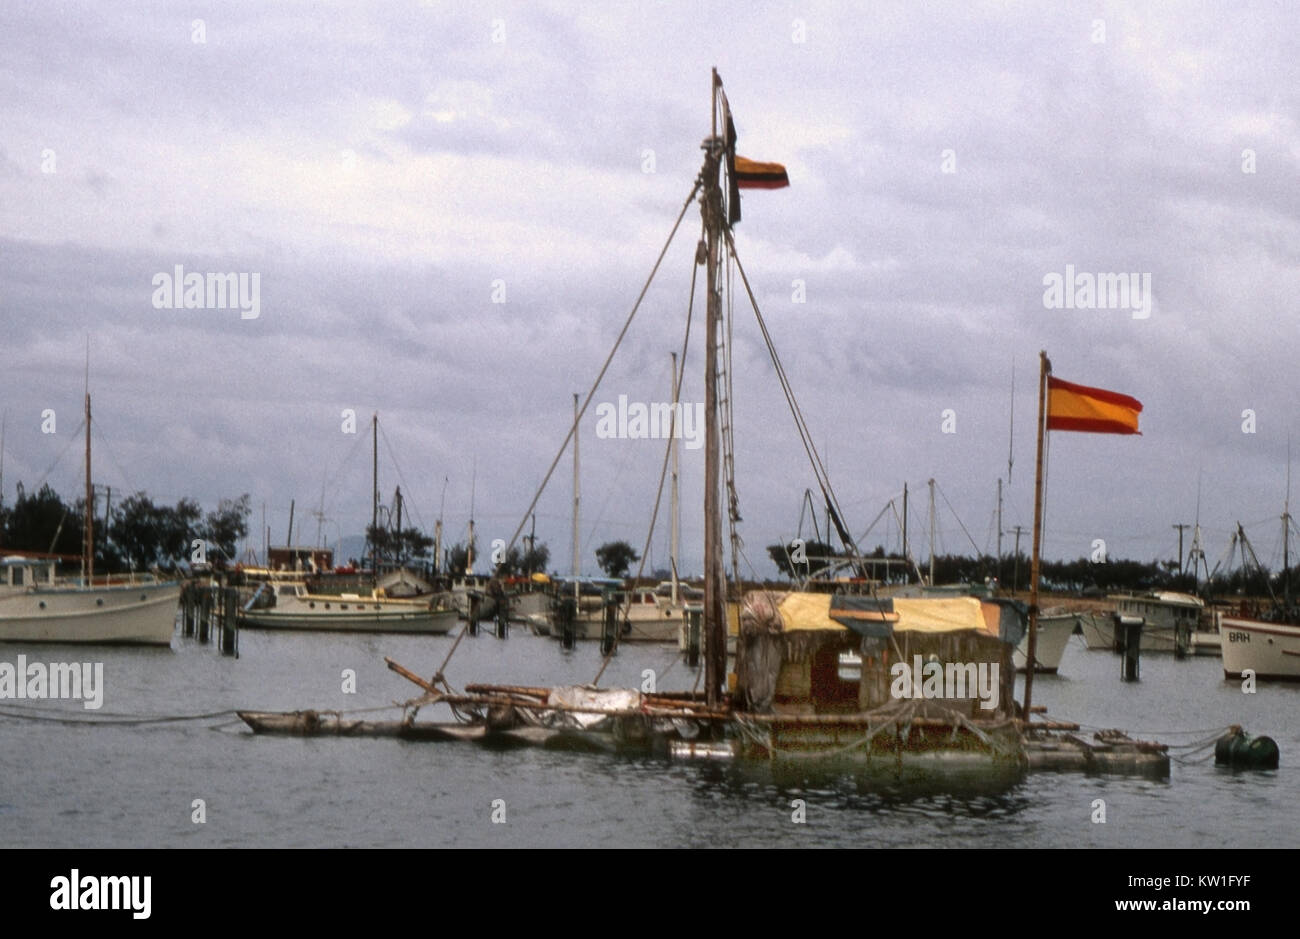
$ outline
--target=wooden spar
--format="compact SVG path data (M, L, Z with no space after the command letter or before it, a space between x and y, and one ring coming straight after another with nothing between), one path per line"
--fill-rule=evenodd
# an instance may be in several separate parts
M670 443L672 465L671 472L670 543L671 591L671 603L674 608L678 605L680 590L677 561L679 552L680 528L679 480L680 462L678 440L679 431L674 427ZM671 352L672 370L672 385L673 421L679 420L680 400L679 374L677 363L677 352ZM0 500L4 496L0 490Z
M385 661L389 669L407 679L431 694L438 695L443 694L433 684L405 668L390 658L385 657Z
M1044 447L1047 377L1050 372L1050 364L1045 351L1040 351L1040 372L1037 428L1034 521L1032 548L1028 643L1026 653L1026 668L1023 711L1027 717L1031 712L1032 689L1036 658L1042 517L1043 509L1043 459Z
M718 136L717 119L718 97L721 82L715 68L712 74L711 114L713 135L707 140L701 178L703 186L701 209L706 236L706 288L707 292L705 396L705 481L704 504L705 537L704 548L705 570L705 679L706 701L711 708L722 705L726 663L725 575L723 568L719 466L720 444L717 386L718 334L721 316L718 276L722 226L724 222L720 184L721 141Z
M377 565L378 551L377 539L378 535L378 510L379 500L377 476L377 412L373 412L372 417L372 512L371 539L372 579L377 586L378 576L378 569Z
M579 428L578 424L580 415L579 404L579 394L573 393L574 404L573 445L573 497L572 530L572 557L573 593L576 606L580 598L580 589L578 581L580 562L579 527L580 491L579 486Z
M545 701L554 689L548 687L501 685L476 683L465 686L466 694L501 694L536 697ZM677 706L693 704L698 701L698 696L688 691L683 692L666 692L651 694L643 693L644 700L654 706L660 702L671 703Z
M90 396L87 388L85 395L85 423L86 427L85 448L85 497L83 553L87 587L93 583L93 564L94 558L93 535L93 487L91 471L91 407Z

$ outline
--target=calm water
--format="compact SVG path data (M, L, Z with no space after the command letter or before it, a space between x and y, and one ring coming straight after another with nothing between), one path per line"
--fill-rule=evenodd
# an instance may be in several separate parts
M1265 685L1253 696L1222 680L1219 660L1146 656L1139 685L1120 682L1118 658L1071 642L1058 677L1037 676L1034 696L1055 718L1076 720L1089 728L1118 727L1171 744L1190 742L1234 722L1278 740L1283 766L1276 772L1232 773L1207 762L1175 763L1168 782L1044 774L997 793L884 791L851 777L776 776L764 766L673 762L525 749L493 752L468 744L409 743L390 739L315 739L256 737L231 715L148 726L86 726L29 718L191 715L240 709L352 709L382 706L410 697L414 687L384 667L385 654L420 673L432 674L451 645L452 638L250 633L241 634L239 660L220 656L212 646L177 637L171 650L0 646L0 661L103 661L106 687L103 709L94 713L68 701L0 701L0 846L81 847L237 846L591 846L1300 847L1300 796L1294 774L1300 762L1300 686ZM600 658L594 642L564 654L556 642L515 632L505 642L488 635L465 639L447 671L452 684L480 681L543 684L592 681ZM690 687L696 678L667 646L623 648L601 684L639 686L642 668L656 669L660 690ZM356 670L357 692L342 694L342 670ZM1106 800L1106 824L1090 822L1097 798ZM806 824L791 821L794 799L806 802ZM206 802L206 823L191 821L196 798ZM505 800L505 823L492 823L493 801Z

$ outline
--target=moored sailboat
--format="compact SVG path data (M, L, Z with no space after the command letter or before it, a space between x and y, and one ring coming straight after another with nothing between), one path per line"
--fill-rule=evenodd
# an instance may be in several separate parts
M15 642L170 645L174 630L181 588L178 582L161 582L149 575L96 579L94 574L93 489L91 470L91 414L89 391L85 396L85 471L86 493L83 532L82 578L57 580L54 560L14 555L0 560L0 641Z

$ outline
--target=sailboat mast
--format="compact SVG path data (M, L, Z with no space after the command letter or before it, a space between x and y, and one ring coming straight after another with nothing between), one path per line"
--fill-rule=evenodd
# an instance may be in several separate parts
M1023 720L1030 720L1033 678L1036 659L1041 538L1043 506L1043 471L1047 378L1050 371L1050 364L1045 351L1040 351L1039 399L1037 425L1034 523L1032 549L1028 639L1023 710Z
M372 577L377 583L378 573L378 515L379 497L377 473L377 411L372 414L372 508L371 545Z
M717 117L720 80L715 68L712 74L711 107L712 135L706 143L702 179L701 211L706 235L706 270L707 308L705 364L705 457L704 508L705 530L705 690L708 707L717 707L722 704L726 662L726 604L723 561L720 489L720 436L718 422L718 336L721 320L721 298L719 292L721 233L724 220L720 179L720 166L723 144L718 135Z
M87 586L93 582L93 562L94 558L93 543L93 487L91 469L91 409L90 396L87 388L85 395L85 499L83 561Z
M1002 479L999 477L997 489L997 573L1000 578L1002 556L1003 514Z
M930 547L929 582L931 587L935 585L936 519L935 504L935 480L932 478L928 480L929 492Z
M908 485L905 481L903 493L902 528L902 550L907 581L910 583L910 552L908 540L908 519L909 497Z
M671 475L670 540L671 602L675 608L679 602L678 558L680 533L679 466L678 434L674 433L670 441L672 460ZM672 397L674 420L680 420L680 393L676 352L672 352Z
M579 542L579 508L580 500L579 477L579 394L573 393L574 413L573 442L573 501L572 524L572 562L573 590L575 601L579 599L580 591L578 580L580 559Z
M1283 561L1284 565L1283 574L1284 600L1285 608L1289 611L1291 604L1289 542L1290 523L1289 502L1291 483L1291 454L1290 439L1288 439L1288 453L1286 498L1284 504L1284 512L1282 516L1283 530Z

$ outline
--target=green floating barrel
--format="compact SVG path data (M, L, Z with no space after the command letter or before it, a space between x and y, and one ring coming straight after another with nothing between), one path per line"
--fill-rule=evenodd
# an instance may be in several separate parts
M1252 736L1238 729L1226 734L1216 742L1215 753L1216 764L1238 768L1261 769L1276 769L1279 765L1279 748L1272 738L1265 736Z

